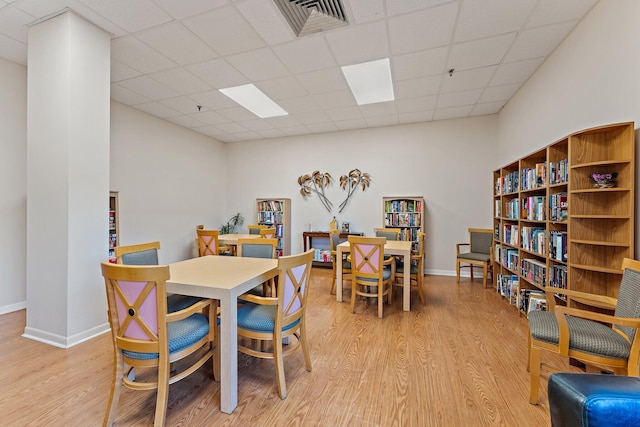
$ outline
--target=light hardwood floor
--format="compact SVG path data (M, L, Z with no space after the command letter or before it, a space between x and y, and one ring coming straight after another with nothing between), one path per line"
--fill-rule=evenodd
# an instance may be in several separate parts
M309 299L309 334L313 371L305 372L302 353L285 358L288 398L281 401L277 395L274 362L239 354L239 405L231 416L220 412L219 383L213 381L209 363L187 379L170 386L167 426L444 426L548 426L549 420L546 386L550 370L543 369L539 406L528 404L529 378L526 369L527 322L492 289L483 289L479 278L472 282L466 277L457 285L453 277L425 276L426 306L420 304L416 288L412 290L411 312L402 312L400 289L391 306L385 305L384 319L378 319L375 304L356 303L356 314L351 314L348 302L338 303L328 294L331 270L314 268ZM4 426L99 426L102 422L112 378L112 351L110 335L106 334L66 350L59 349L21 337L25 324L25 314L24 310L0 316L0 424ZM155 392L123 390L115 424L122 426L143 426L153 424ZM543 355L543 362L557 370L578 371L563 358Z

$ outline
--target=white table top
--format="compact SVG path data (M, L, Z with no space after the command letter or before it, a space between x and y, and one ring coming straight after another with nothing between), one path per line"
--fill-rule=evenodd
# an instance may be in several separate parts
M258 239L262 237L258 234L224 234L218 236L218 241L220 245L232 245L236 246L239 239Z

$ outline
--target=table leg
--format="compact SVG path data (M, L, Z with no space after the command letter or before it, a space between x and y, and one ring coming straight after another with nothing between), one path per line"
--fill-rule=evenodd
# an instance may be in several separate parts
M403 279L403 311L410 311L410 274L411 260L411 252L409 251L404 253L404 261L405 271Z
M336 298L337 302L343 302L342 291L343 284L342 281L342 258L343 256L342 249L339 245L336 248L336 279Z
M228 297L220 301L221 312L220 321L220 340L221 380L220 384L221 406L221 411L230 415L237 406L238 398L237 335L237 299Z

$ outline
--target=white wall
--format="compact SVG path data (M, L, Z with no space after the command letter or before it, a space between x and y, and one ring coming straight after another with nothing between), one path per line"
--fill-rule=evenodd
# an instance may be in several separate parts
M302 251L302 232L308 230L310 221L315 230L328 230L331 219L335 214L339 222L349 221L352 231L360 231L372 236L374 228L383 226L382 201L383 196L424 196L426 206L425 230L426 234L426 271L443 274L454 274L455 243L468 241L467 227L491 227L492 169L495 155L496 115L473 118L293 137L253 142L237 142L226 145L229 176L229 190L226 195L228 212L241 212L250 224L256 221L255 199L262 197L290 198L292 202L292 253ZM304 198L299 193L298 177L316 170L330 173L335 181L327 195L336 207L329 214L316 197ZM370 174L372 179L371 185L366 191L358 190L342 214L338 214L338 206L347 194L339 188L339 177L355 168Z
M25 67L0 58L0 219L0 270L2 277L0 284L0 314L24 308L26 304L26 149L27 127L27 73Z
M120 245L125 245L157 240L161 243L160 263L168 263L189 258L195 256L195 225L202 224L215 229L226 220L224 201L227 188L227 179L224 144L171 123L118 103L111 102L111 190L119 192ZM105 227L105 246L107 241L107 232Z

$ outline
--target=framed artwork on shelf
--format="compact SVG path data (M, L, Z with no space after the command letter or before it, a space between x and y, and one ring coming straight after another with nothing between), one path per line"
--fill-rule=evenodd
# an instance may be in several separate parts
M343 221L341 225L341 232L345 233L349 233L350 231L350 226L349 222Z

